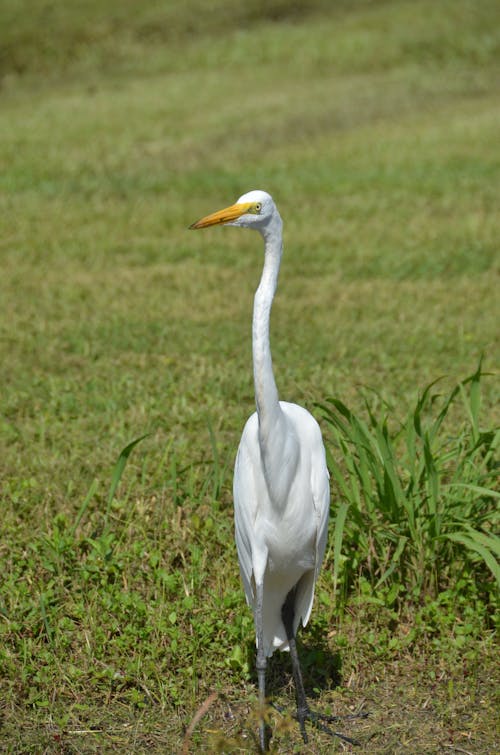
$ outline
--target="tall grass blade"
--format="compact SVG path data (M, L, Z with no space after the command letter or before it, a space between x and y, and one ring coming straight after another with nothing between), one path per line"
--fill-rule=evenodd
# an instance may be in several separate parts
M208 428L213 460L213 482L212 499L217 500L219 494L220 470L220 465L219 454L212 424L210 420L208 422Z
M476 371L471 377L471 381L469 398L470 412L474 431L476 438L479 434L479 418L481 403L480 382L482 362L482 356L481 358Z
M53 634L52 629L50 625L46 608L45 597L44 593L41 593L39 599L39 603L41 615L47 639L50 645L53 646Z
M500 589L500 565L490 550L476 535L480 534L473 530L468 530L468 534L460 533L456 532L452 533L447 533L446 537L450 540L460 543L470 550L475 551L483 560L486 565L492 573Z
M430 392L433 386L439 382L444 378L439 377L427 385L426 387L418 399L413 415L413 425L418 436L422 437L423 433L422 420L423 409L428 405Z
M151 434L147 433L131 441L127 446L123 448L120 454L113 470L105 517L105 522L107 526L112 502L114 498L117 488L130 455L135 446Z
M403 552L408 541L408 537L403 535L399 537L398 543L391 559L390 565L386 571L382 575L375 586L375 590L379 589L380 586L391 576L394 571L400 564L400 559Z
M71 536L73 537L87 509L89 504L96 492L98 484L96 479L94 479L80 508L72 528L70 532Z
M213 472L212 481L213 485L212 492L212 500L216 501L219 499L229 464L229 459L227 458L225 463L221 465L220 456L212 423L208 420L208 427L213 460Z
M350 504L346 502L341 502L338 507L335 519L333 541L334 546L333 551L334 566L333 568L334 597L337 594L338 578L343 539L344 530L348 509L349 511Z
M500 499L500 492L492 489L477 485L473 484L456 482L452 482L442 487L453 488L463 488L475 493L480 496L489 497Z
M483 357L481 357L478 364L476 371L462 382L459 386L465 408L469 418L474 439L476 443L480 435L479 424L479 416L481 403L480 380L483 373L481 370ZM470 384L468 397L465 389L466 384Z
M439 485L439 478L437 469L429 438L426 433L423 439L423 445L425 469L427 483L428 495L427 499L429 512L434 519L438 509ZM439 528L438 528L435 534L439 534Z
M497 557L500 559L500 538L498 536L475 530L469 526L467 529L468 534L476 541L483 544L487 548Z

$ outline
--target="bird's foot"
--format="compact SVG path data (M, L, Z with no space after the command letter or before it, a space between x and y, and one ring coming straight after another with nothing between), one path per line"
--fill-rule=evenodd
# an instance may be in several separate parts
M301 733L304 743L308 743L308 737L306 729L306 721L308 721L316 728L331 736L334 736L352 745L357 746L362 745L359 741L342 733L332 730L327 724L367 717L369 713L363 712L341 716L337 715L331 715L320 713L313 711L308 706L305 708L298 708L294 718L298 721ZM273 706L280 712L285 712L277 706Z
M333 730L326 724L337 723L341 721L352 720L358 718L366 718L368 714L364 712L356 714L350 714L343 716L323 714L311 710L308 708L303 712L297 711L296 715L304 739L304 732L307 736L305 729L305 721L307 720L318 729L330 735L340 739L355 746L359 746L362 744L359 741L342 733Z

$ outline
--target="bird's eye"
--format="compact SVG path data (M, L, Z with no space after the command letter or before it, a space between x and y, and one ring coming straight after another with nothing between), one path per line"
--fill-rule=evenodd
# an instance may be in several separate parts
M260 204L262 203L256 203L255 206L255 211L256 213L260 213L262 205Z

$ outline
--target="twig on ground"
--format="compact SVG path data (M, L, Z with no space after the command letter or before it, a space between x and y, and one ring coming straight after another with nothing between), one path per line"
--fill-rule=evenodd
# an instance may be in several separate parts
M469 751L451 744L443 744L442 746L453 750L458 753L462 753L464 755L474 755L473 753Z
M208 711L213 702L218 698L218 692L214 692L209 695L198 709L194 715L186 731L183 744L182 755L188 755L189 751L189 745L190 739L194 730L201 719Z

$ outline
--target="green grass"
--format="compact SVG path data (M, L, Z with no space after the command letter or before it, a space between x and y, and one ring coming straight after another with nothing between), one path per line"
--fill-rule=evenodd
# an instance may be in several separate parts
M188 224L254 187L273 192L285 221L285 254L272 320L272 347L280 396L307 405L322 422L334 472L330 542L310 624L301 637L308 690L317 708L349 712L363 706L371 716L346 730L362 740L365 752L496 752L495 705L494 589L491 532L492 493L455 495L449 481L491 489L495 486L493 433L498 424L498 243L500 15L496 2L261 2L117 3L8 2L0 7L0 303L0 493L2 498L0 613L0 739L11 752L179 752L196 711L205 712L189 736L190 751L212 751L222 736L225 751L252 751L254 722L253 626L239 580L232 524L231 471L240 431L253 406L250 339L251 303L263 260L258 237L231 229L192 234ZM293 699L287 657L274 657L271 666L271 692L289 710ZM297 732L276 714L273 724L277 753L301 748ZM434 424L449 395L476 370L482 356L482 376L456 392L439 427ZM385 462L359 477L359 462L377 459L376 444L385 444ZM342 750L319 733L312 733L310 752ZM398 505L381 495L388 469L400 495ZM343 425L330 424L318 405L330 407ZM420 514L411 530L403 505ZM146 434L126 459L121 451Z

